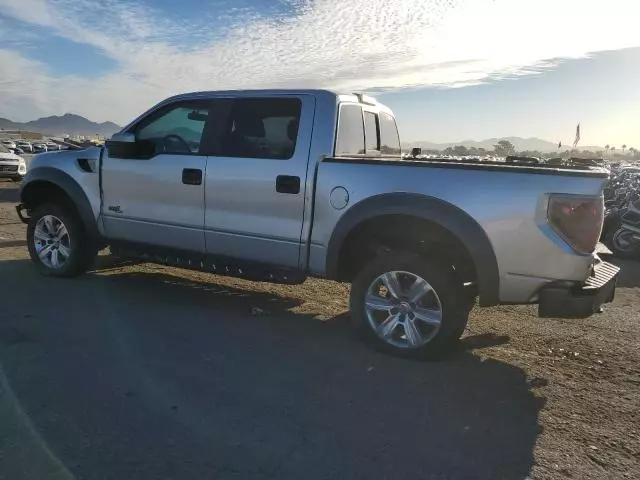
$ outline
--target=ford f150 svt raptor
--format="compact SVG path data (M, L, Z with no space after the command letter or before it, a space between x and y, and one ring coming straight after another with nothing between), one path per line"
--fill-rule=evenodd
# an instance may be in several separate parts
M113 253L159 263L269 282L300 283L309 275L352 283L350 304L352 322L370 344L406 356L429 356L446 351L462 334L472 305L538 303L540 317L586 317L613 298L618 268L601 260L595 252L603 220L603 186L608 172L598 169L402 160L398 132L392 111L364 94L343 95L323 90L212 91L179 95L159 103L114 135L104 148L49 153L35 157L22 184L18 213L27 224L28 249L35 265L45 275L61 277L79 275L89 267L98 250L108 245Z

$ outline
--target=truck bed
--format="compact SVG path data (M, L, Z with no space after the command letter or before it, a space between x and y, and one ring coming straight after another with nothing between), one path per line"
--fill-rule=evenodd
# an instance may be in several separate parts
M605 169L597 167L589 167L574 165L566 165L561 167L542 165L516 165L499 162L482 162L460 161L446 159L410 160L398 158L374 158L352 157L344 157L336 158L326 158L323 162L330 163L352 163L376 165L392 165L396 166L400 164L404 166L471 170L490 171L508 172L549 175L576 176L599 178L608 178L609 172Z
M500 303L524 303L536 301L535 293L542 285L554 280L583 281L588 275L589 261L578 255L546 222L549 194L558 194L596 196L601 195L608 172L602 168L574 167L525 166L492 163L405 160L390 158L369 158L344 157L325 159L318 165L311 246L310 264L312 271L321 271L330 237L341 217L372 198L382 198L399 195L414 198L417 204L421 199L446 204L466 214L484 231L492 246L500 272ZM337 210L330 202L336 190L347 192L348 206ZM378 210L384 210L384 200Z

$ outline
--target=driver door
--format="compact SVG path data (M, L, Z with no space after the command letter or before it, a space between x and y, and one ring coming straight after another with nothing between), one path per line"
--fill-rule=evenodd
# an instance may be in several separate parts
M102 179L103 199L102 216L106 238L196 252L205 252L204 229L204 182L207 157L200 152L211 103L204 101L189 101L173 103L153 112L136 124L129 132L135 134L136 148L147 152L134 158L114 158L105 153L102 165Z

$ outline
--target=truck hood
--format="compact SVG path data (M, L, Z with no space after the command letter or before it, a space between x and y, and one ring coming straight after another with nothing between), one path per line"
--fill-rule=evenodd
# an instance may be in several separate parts
M21 157L12 153L6 153L0 152L0 162L5 163L15 164L19 162L21 159Z
M101 147L91 147L81 150L64 150L51 152L47 152L36 155L32 159L28 167L31 170L38 167L49 166L58 168L64 170L71 167L71 164L77 164L77 159L98 160L100 157Z

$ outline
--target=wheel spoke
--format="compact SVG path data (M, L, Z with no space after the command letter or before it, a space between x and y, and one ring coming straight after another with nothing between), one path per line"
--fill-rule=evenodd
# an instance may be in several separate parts
M378 326L377 330L379 334L383 337L388 337L392 334L395 329L399 324L399 313L394 315L390 315Z
M39 223L34 230L34 237L39 240L48 240L49 236Z
M414 309L414 314L416 319L429 325L436 327L441 324L442 312L438 309L431 309L420 307Z
M58 240L62 239L68 233L65 225L61 222L60 223L57 228L56 233L56 235L55 235Z
M51 265L54 267L59 267L60 265L59 251L55 248L51 249Z
M55 235L56 233L56 228L54 219L51 215L47 215L43 218L43 222L47 231L48 235Z
M422 334L415 324L415 320L413 319L405 318L404 325L405 335L409 345L413 346L417 346L423 343L423 338Z
M39 258L46 264L50 263L49 262L48 258L47 258L52 249L52 245L47 245L41 249L38 253Z
M66 258L64 259L69 258L70 254L70 248L66 246L61 243L61 244L58 245L59 254L60 253Z
M425 294L431 290L431 288L427 282L423 279L417 276L415 280L410 288L407 296L409 302L415 303L419 301Z
M399 299L401 296L402 289L397 276L397 272L389 272L381 276L381 280L384 285L388 291L394 298Z
M368 309L376 311L384 311L388 312L394 307L394 303L391 300L371 294L366 296L365 304Z

